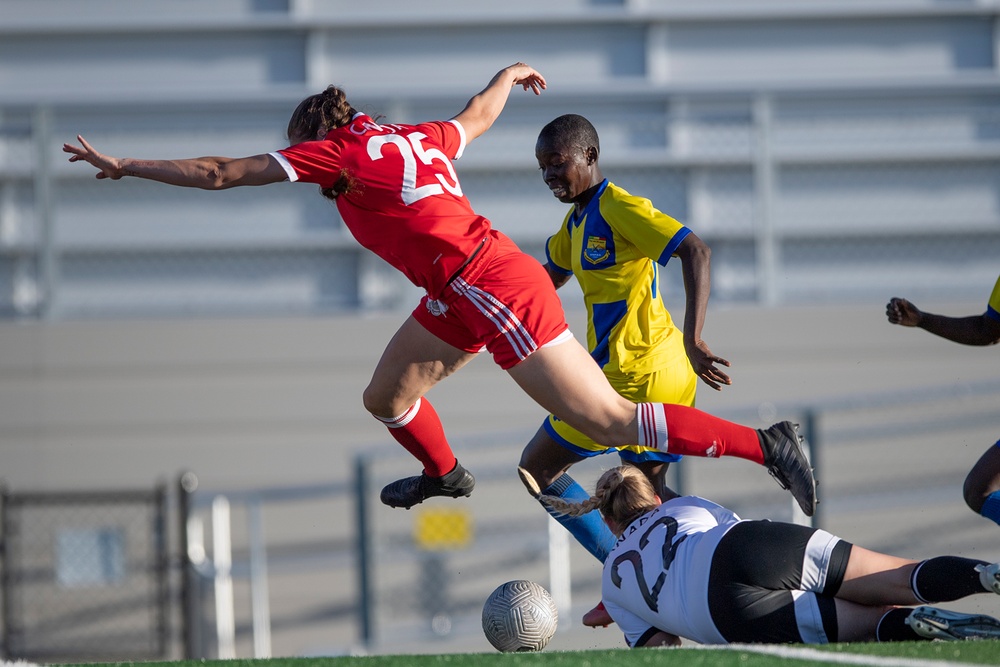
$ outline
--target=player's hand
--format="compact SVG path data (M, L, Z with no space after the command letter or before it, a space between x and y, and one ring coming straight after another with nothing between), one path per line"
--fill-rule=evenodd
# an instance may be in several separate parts
M77 134L77 138L81 145L77 146L70 144L63 144L63 152L70 154L69 162L85 161L100 170L95 178L118 180L124 176L122 161L118 158L104 155L98 152L81 136Z
M727 367L731 366L730 362L713 354L704 341L699 340L691 344L686 344L687 354L696 375L715 390L721 390L721 385L731 385L732 381L728 375L715 365L717 364Z
M521 85L525 91L532 90L536 95L540 95L542 90L546 88L547 84L543 76L533 68L522 62L517 62L506 69L513 75L514 85Z
M923 314L919 309L906 299L897 297L893 297L888 303L886 307L886 313L889 323L910 327L915 327L919 325Z

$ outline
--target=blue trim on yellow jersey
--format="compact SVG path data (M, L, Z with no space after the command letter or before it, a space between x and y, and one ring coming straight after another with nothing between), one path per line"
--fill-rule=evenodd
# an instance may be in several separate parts
M572 224L577 227L583 222L584 226L583 232L586 240L583 245L582 254L581 269L585 271L606 269L615 265L617 261L616 248L613 229L600 213L600 198L609 183L605 180L582 212L578 215L574 212L572 219Z
M671 463L683 460L681 455L665 453L658 450L644 450L641 452L635 452L631 450L623 449L621 450L607 450L610 451L617 451L621 459L630 463L637 464L653 461L664 463Z
M595 193L592 197L583 211L578 214L574 208L567 222L567 230L571 229L569 225L576 227L586 218L593 208L599 210L599 203L601 197L609 185L609 181L605 178Z
M546 244L545 252L547 264L554 272L567 276L572 276L574 271L562 267L555 263L551 257L547 242Z
M989 317L995 320L1000 321L1000 312L989 306L985 314Z
M560 445L572 452L582 457L591 457L607 453L611 449L593 450L585 449L577 446L563 437L551 426L550 422L547 418L543 423L543 427L548 435Z
M681 243L692 231L690 228L684 227L673 236L670 242L661 254L657 261L658 264L665 266L669 260Z
M602 369L610 361L610 337L613 330L622 320L628 312L628 301L622 300L617 302L607 303L594 303L592 309L593 325L596 343L591 355Z

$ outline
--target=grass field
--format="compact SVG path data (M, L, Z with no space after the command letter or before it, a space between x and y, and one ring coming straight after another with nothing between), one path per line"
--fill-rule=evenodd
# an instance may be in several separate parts
M941 667L957 665L1000 665L1000 641L970 641L966 642L909 642L885 644L843 644L821 647L764 645L715 648L691 647L668 649L565 651L514 654L480 653L311 658L280 658L264 660L192 661L125 663L106 663L122 667L464 667L632 667L655 665L659 667L761 667L772 665L807 667L826 665L869 665L873 667Z

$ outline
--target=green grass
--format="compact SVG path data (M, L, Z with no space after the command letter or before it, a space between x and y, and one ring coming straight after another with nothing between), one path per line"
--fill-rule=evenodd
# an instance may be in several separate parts
M787 648L808 653L791 658L736 649L705 649L701 648L573 651L547 651L521 654L471 653L417 655L386 655L362 657L293 658L161 662L123 663L106 663L106 667L521 667L744 667L764 667L772 665L807 667L844 664L814 658L815 653L853 654L872 658L864 663L878 667L880 660L893 658L1000 666L1000 641L971 641L967 642L910 642L886 644L839 644L821 647L761 647L766 650Z

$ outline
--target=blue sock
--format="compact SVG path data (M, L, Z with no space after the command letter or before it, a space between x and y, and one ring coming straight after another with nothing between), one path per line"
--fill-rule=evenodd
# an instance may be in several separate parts
M574 517L558 514L543 504L550 515L571 533L578 542L602 563L616 544L617 539L604 522L597 509L579 517ZM556 496L568 501L584 501L591 497L569 474L563 474L548 487L541 492L545 495Z
M1000 525L1000 491L996 491L987 496L979 513L984 517L989 519Z

